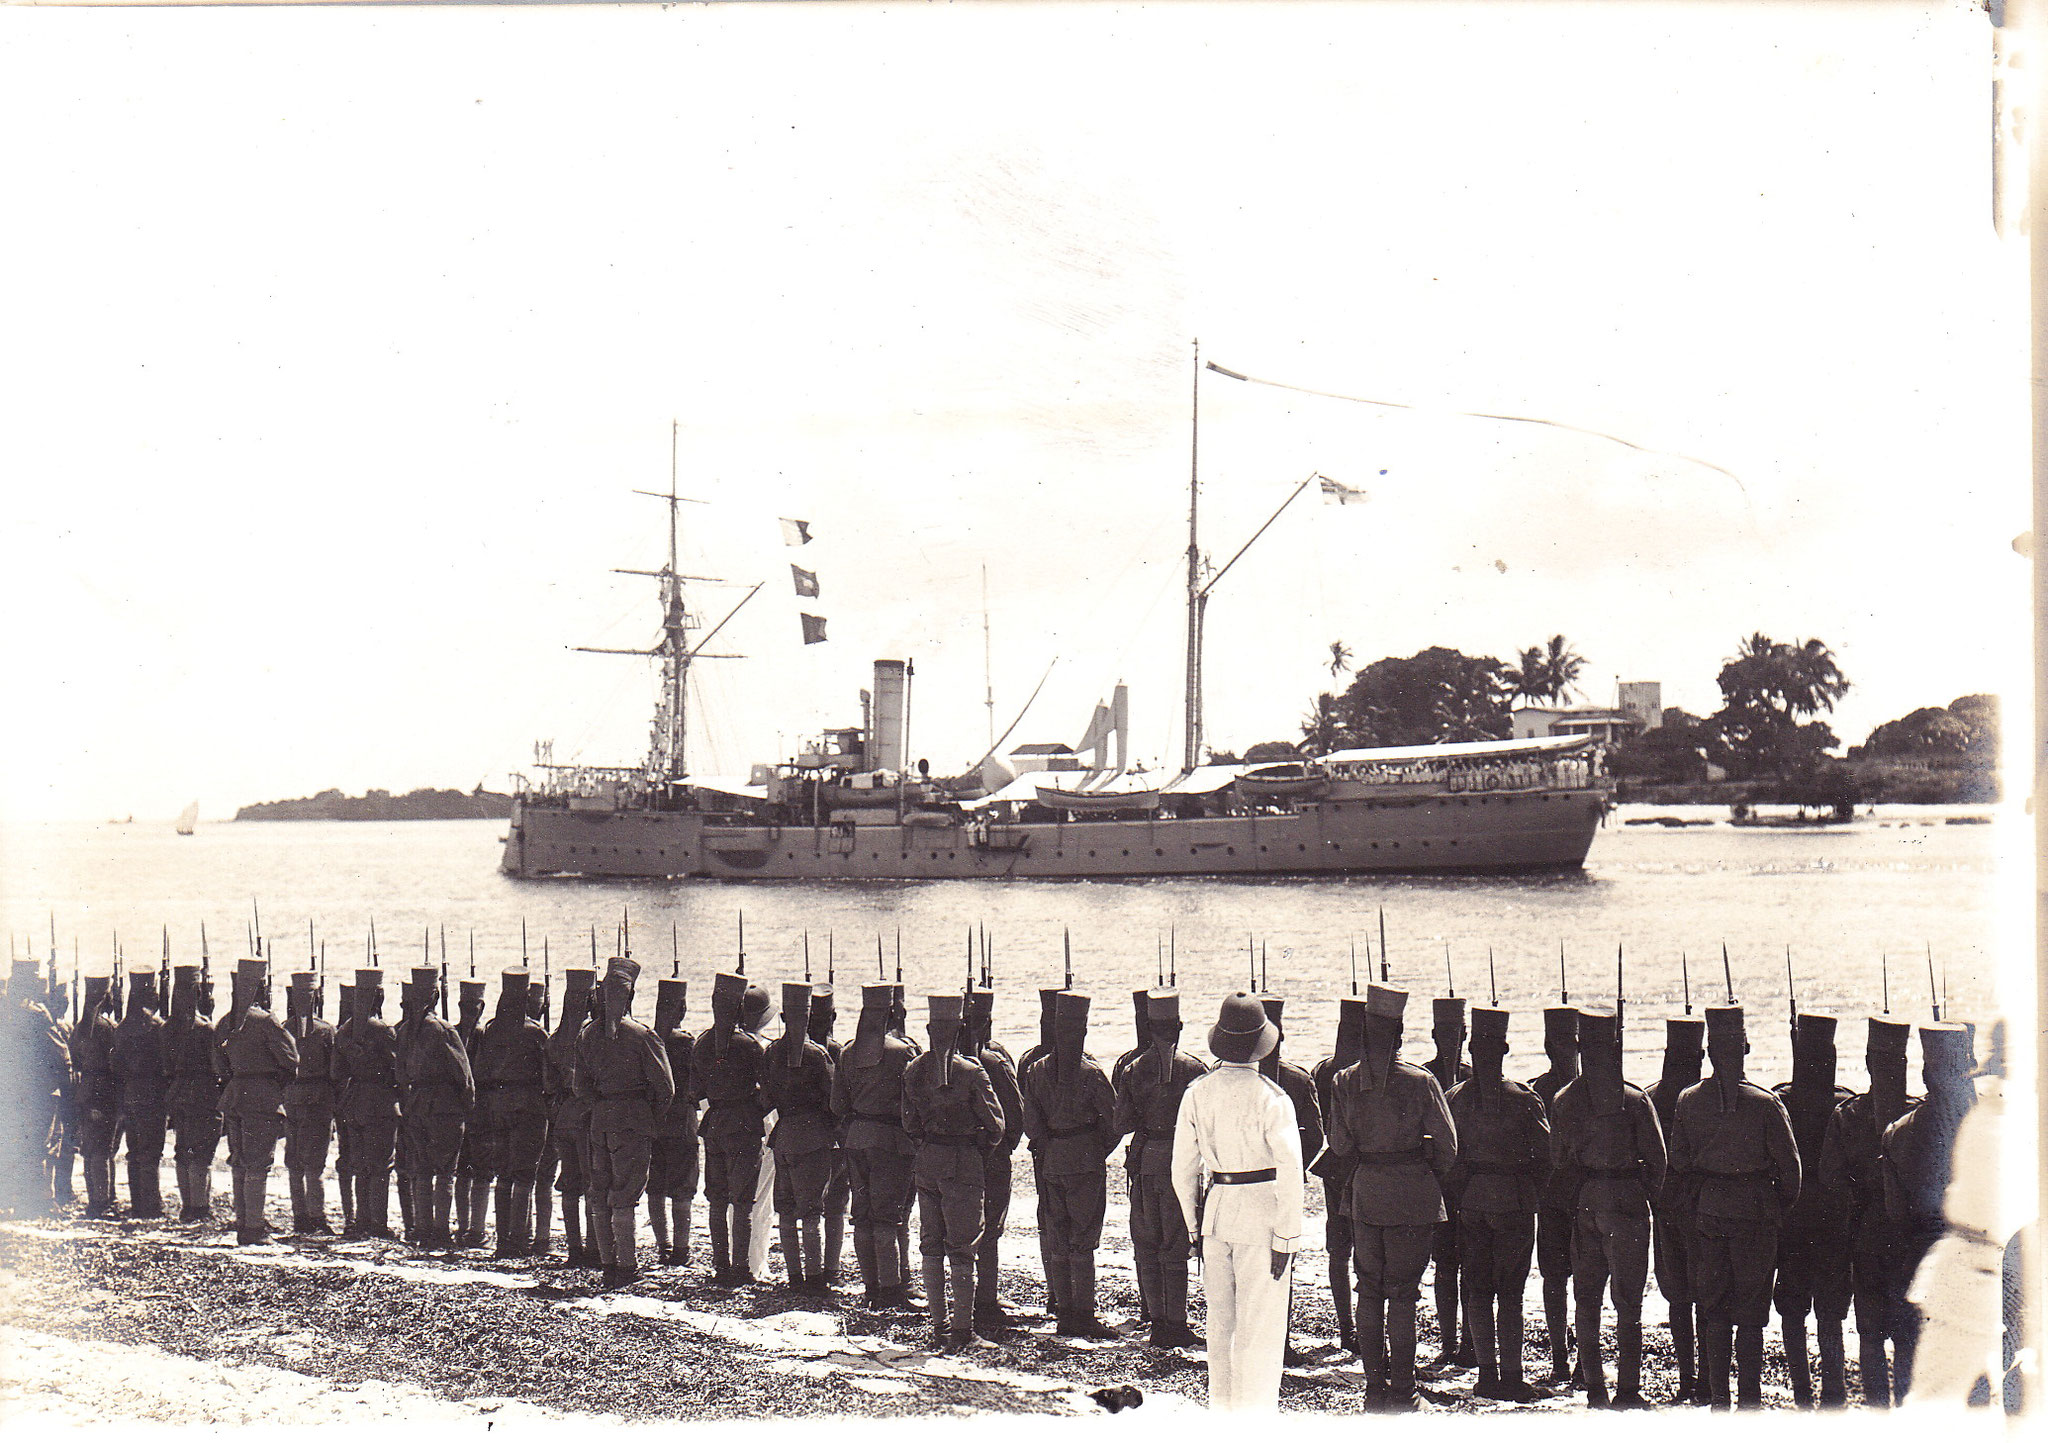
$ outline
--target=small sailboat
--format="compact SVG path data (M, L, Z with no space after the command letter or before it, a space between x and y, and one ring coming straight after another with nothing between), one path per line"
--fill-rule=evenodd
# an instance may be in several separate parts
M175 827L177 835L190 836L194 834L198 813L198 803L195 799L177 817Z

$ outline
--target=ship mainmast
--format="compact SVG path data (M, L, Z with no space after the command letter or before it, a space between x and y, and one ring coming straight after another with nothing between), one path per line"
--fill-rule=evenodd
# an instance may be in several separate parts
M1194 366L1192 386L1190 490L1187 560L1187 607L1184 688L1184 767L1190 773L1198 765L1203 738L1202 635L1206 593L1201 584L1201 559L1198 536L1199 460L1199 393L1201 365L1198 339L1194 343Z
M660 657L662 670L661 691L656 705L645 772L648 783L657 787L686 777L688 732L687 684L690 665L697 659L742 659L735 655L705 653L702 649L766 583L758 583L692 648L688 634L698 624L688 610L682 588L683 581L719 583L723 578L683 575L679 570L679 508L682 503L709 504L699 499L680 496L677 489L679 422L671 421L671 485L665 493L637 490L633 493L666 501L668 510L667 564L659 571L614 567L615 573L653 577L661 583L663 614L661 638L652 649L579 647L578 651Z

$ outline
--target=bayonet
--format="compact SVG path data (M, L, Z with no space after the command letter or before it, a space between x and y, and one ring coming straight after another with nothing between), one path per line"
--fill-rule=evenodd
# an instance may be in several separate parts
M1499 1004L1493 951L1490 945L1488 951L1488 962L1490 1006L1497 1009Z
M827 985L832 986L835 980L836 960L834 942L834 933L828 929L828 974Z
M1625 1015L1625 985L1623 951L1624 944L1618 941L1617 946L1616 977L1616 1005L1617 1027L1622 1026Z
M1444 956L1448 993L1449 997L1455 999L1457 996L1453 972L1450 943L1444 942Z
M252 895L252 909L253 931L255 955L261 957L262 936L260 918L260 910L257 904L257 899Z
M1883 1015L1889 1016L1888 954L1881 951L1881 991Z
M1569 1005L1569 997L1564 942L1560 937L1558 957L1560 981L1560 1005Z
M1794 975L1790 946L1788 942L1785 948L1785 965L1788 994L1788 1023L1795 1042L1798 1030L1799 1011L1796 992L1796 981Z
M1170 988L1177 988L1177 924L1170 924L1168 938L1168 984Z
M1063 927L1064 989L1071 992L1073 985L1073 976L1070 929Z
M1943 1019L1942 999L1936 985L1934 966L1931 955L1931 942L1927 946L1927 967L1930 995L1930 1003L1933 1020L1939 1022Z
M1736 995L1733 988L1732 979L1732 968L1726 942L1721 943L1721 950L1724 972L1724 982L1726 1001L1726 1005L1732 1007L1736 1005Z
M1390 981L1384 907L1378 909L1381 981L1385 983Z
M1259 955L1260 993L1265 994L1268 989L1267 956L1267 942L1262 939L1260 943Z
M1681 972L1684 1015L1690 1016L1692 1011L1689 986L1689 966L1686 953L1682 949L1681 956Z
M895 968L894 983L902 984L902 961L901 928L899 924L895 930Z
M1350 995L1358 995L1358 963L1356 938L1353 936L1348 939L1349 943L1350 969Z
M811 967L808 932L804 930L802 938L802 946L804 962L804 979L807 983L811 981Z

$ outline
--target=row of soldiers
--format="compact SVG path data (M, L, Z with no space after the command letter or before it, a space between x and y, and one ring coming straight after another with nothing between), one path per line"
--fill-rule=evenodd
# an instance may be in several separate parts
M16 972L9 1042L10 1120L41 1113L52 1124L9 1159L70 1128L85 1162L88 1211L112 1212L114 1140L127 1135L131 1215L161 1214L155 1183L166 1131L174 1134L184 1218L208 1216L211 1159L225 1127L242 1241L264 1238L263 1190L282 1137L297 1233L328 1232L323 1176L335 1136L344 1232L384 1237L394 1169L407 1238L425 1247L479 1246L494 1202L498 1257L548 1253L555 1191L570 1265L601 1265L611 1285L636 1275L636 1213L644 1196L661 1266L690 1262L693 1201L702 1174L715 1280L735 1286L755 1279L754 1195L769 1169L789 1283L819 1291L837 1280L847 1211L868 1303L929 1312L938 1341L958 1347L1014 1321L995 1286L1016 1145L1028 1141L1048 1299L1062 1335L1113 1337L1097 1314L1095 1268L1114 1148L1124 1153L1141 1315L1155 1346L1201 1346L1186 1316L1193 1239L1172 1187L1172 1140L1183 1094L1208 1068L1181 1048L1178 996L1162 989L1133 994L1139 1043L1105 1071L1087 1051L1088 997L1042 988L1039 1042L1015 1060L990 1034L994 994L983 986L930 999L929 1050L910 1039L901 985L868 985L852 1042L835 1041L832 989L784 983L782 1038L767 1040L768 994L735 973L715 978L709 1029L686 1031L687 983L660 978L651 1030L630 1016L637 965L620 957L604 973L569 968L552 1033L545 994L522 969L504 973L495 1017L484 1023L485 985L466 979L455 1026L434 1015L439 972L414 968L396 1028L382 1021L383 975L364 969L342 990L340 1027L322 1019L318 978L294 974L283 1021L271 1017L265 963L239 963L230 1015L212 1025L196 968L177 968L168 1022L155 1014L154 974L136 973L117 1025L104 978L88 979L81 1023L70 1037L33 1002L33 976ZM1435 999L1429 1063L1400 1062L1405 994L1376 986L1340 1001L1335 1051L1307 1070L1270 1052L1258 1066L1293 1105L1304 1163L1324 1184L1330 1279L1342 1347L1362 1357L1371 1407L1414 1406L1419 1285L1433 1260L1441 1364L1478 1368L1478 1395L1522 1402L1542 1395L1522 1377L1523 1293L1532 1258L1540 1273L1554 1384L1572 1382L1597 1406L1641 1407L1641 1309L1652 1261L1670 1311L1681 1402L1760 1404L1764 1328L1775 1300L1796 1401L1816 1401L1806 1322L1813 1318L1823 1407L1847 1401L1843 1322L1854 1305L1864 1401L1880 1407L1906 1391L1916 1320L1904 1296L1918 1258L1939 1234L1951 1141L1970 1096L1971 1037L1954 1024L1921 1028L1925 1102L1906 1095L1908 1026L1870 1018L1865 1095L1837 1085L1832 1017L1796 1017L1793 1078L1772 1093L1747 1082L1742 1008L1668 1020L1662 1078L1646 1091L1622 1079L1619 1017L1565 1006L1544 1010L1546 1071L1526 1085L1504 1078L1508 1014L1455 998ZM1610 1399L1600 1344L1604 1293L1614 1305L1618 1378ZM911 1290L909 1223L917 1203L924 1299ZM1277 1028L1284 1003L1261 998Z

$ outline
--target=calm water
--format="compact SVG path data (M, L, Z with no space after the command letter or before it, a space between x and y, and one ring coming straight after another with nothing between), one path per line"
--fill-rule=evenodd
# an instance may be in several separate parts
M2026 817L1993 808L1889 808L1844 830L1809 832L1620 825L1631 814L1722 818L1722 808L1620 810L1597 838L1584 874L1561 878L866 884L591 883L511 880L496 870L503 823L203 823L195 837L177 838L167 822L17 828L0 857L0 910L16 936L31 930L44 951L53 909L66 968L76 936L88 967L108 962L116 930L129 959L155 958L168 923L175 960L196 959L202 919L217 963L242 951L252 895L280 966L302 960L311 918L335 971L364 964L366 924L374 918L386 970L419 962L422 929L446 927L452 975L466 973L472 928L480 975L517 962L521 919L527 921L537 968L544 936L556 965L588 959L592 924L606 953L622 908L630 909L635 956L665 971L674 926L697 1017L708 1003L708 974L732 961L743 911L749 975L768 981L800 978L806 930L816 977L824 977L829 936L843 987L874 977L878 934L892 973L900 928L904 978L913 994L960 985L969 928L984 924L994 937L999 1033L1018 1045L1036 1036L1035 986L1060 978L1062 929L1071 929L1076 984L1096 996L1095 1053L1113 1055L1130 1044L1130 989L1151 983L1160 942L1172 928L1191 1041L1197 1045L1221 993L1245 985L1247 936L1264 945L1269 986L1288 998L1292 1055L1327 1052L1338 997L1350 988L1349 946L1378 958L1378 910L1384 908L1392 981L1411 990L1409 1056L1426 1055L1427 997L1443 993L1446 943L1460 994L1485 1000L1490 947L1503 1005L1516 1011L1510 1075L1541 1071L1539 1007L1557 998L1560 941L1574 1001L1612 1005L1616 946L1628 956L1630 1077L1651 1081L1665 1013L1679 1009L1681 949L1690 956L1694 1005L1721 998L1720 944L1728 944L1737 992L1752 1009L1753 1075L1770 1082L1786 1075L1784 952L1789 942L1802 1005L1856 1018L1879 1006L1881 954L1890 953L1894 1014L1925 1018L1929 945L1959 1018L1995 1013L1995 956L2011 925L2015 877L2002 858L2028 849ZM1861 1026L1844 1026L1844 1080L1860 1086ZM1994 826L1943 826L1949 815L1997 815Z

